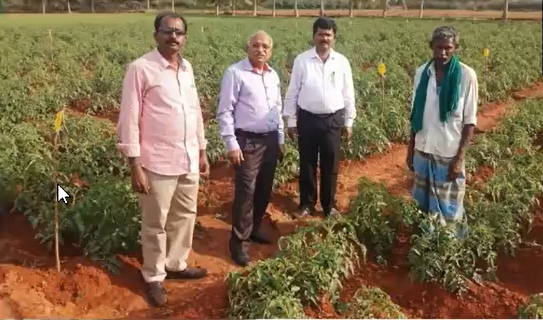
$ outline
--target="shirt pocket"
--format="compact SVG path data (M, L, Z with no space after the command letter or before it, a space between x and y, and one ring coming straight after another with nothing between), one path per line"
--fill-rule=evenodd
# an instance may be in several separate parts
M342 78L340 72L336 70L332 70L328 75L327 84L331 86L331 87L335 89L341 86L341 83L339 82L341 79Z

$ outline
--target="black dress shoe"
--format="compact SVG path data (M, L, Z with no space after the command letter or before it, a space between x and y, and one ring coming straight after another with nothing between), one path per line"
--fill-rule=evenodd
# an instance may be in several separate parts
M164 306L167 302L167 295L162 283L163 282L152 282L147 284L147 294L150 301L152 305L159 307Z
M256 233L252 235L251 234L250 239L253 243L254 242L262 244L271 244L271 240L267 237L261 233Z
M167 274L166 279L199 279L205 277L207 274L207 270L202 268L192 268L188 267L182 271L167 271Z

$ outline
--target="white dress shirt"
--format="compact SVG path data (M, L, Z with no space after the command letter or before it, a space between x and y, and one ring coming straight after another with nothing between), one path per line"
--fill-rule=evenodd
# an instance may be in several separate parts
M297 111L297 106L309 112L316 114L329 114L345 108L345 126L351 127L356 116L355 97L351 66L349 62L345 56L333 50L331 51L328 59L324 62L319 58L315 47L300 54L295 58L288 88L284 101L284 115L287 119L287 123L288 127L296 127Z
M439 98L434 65L431 65L428 69L429 79L422 129L415 135L415 148L420 151L427 153L449 158L456 156L460 144L463 127L468 124L477 124L478 91L478 83L475 71L467 65L460 63L462 75L457 109L450 116L445 123L440 122L439 107ZM415 92L426 64L424 64L417 69L414 81L413 94L413 101L414 103Z

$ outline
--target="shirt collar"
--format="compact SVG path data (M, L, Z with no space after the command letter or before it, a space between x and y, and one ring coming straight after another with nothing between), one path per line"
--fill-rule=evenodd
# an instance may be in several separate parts
M167 69L169 67L173 69L175 69L160 53L156 47L153 51L153 57L156 62L160 64L160 65L163 69ZM187 67L184 60L181 56L182 55L178 54L178 59L180 63L179 66L182 71L186 71Z
M436 74L435 67L435 62L433 61L431 61L427 71L429 77L430 76L434 75ZM450 64L450 61L449 62Z
M256 72L254 73L259 73L259 71L255 68L252 65L247 56L247 58L244 59L243 64L243 69L249 71ZM263 71L267 71L270 72L271 70L271 68L268 63L265 63L263 67Z
M334 60L336 59L337 54L333 48L330 49L329 59ZM313 47L312 52L312 58L316 58L320 59L320 58L316 50L316 47Z
M427 70L428 77L429 75L430 77L434 75L435 73L435 63L432 61L429 66Z

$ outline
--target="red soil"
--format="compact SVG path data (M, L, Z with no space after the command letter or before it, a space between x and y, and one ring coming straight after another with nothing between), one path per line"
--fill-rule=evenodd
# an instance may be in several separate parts
M214 167L207 185L201 188L199 200L199 225L195 232L194 249L189 258L189 265L207 267L210 276L202 280L169 282L165 285L169 292L170 301L165 308L149 308L144 298L144 287L139 274L140 253L119 256L123 262L122 275L113 275L83 257L78 257L68 248L62 248L62 272L55 272L53 255L34 239L34 232L25 217L17 213L0 213L0 287L1 317L52 318L224 318L227 305L227 290L223 280L226 274L238 268L230 260L227 245L230 230L229 213L233 196L232 169L223 163ZM382 287L411 317L514 317L516 307L526 294L543 290L542 262L543 254L532 249L521 249L516 260L501 260L499 277L503 280L496 284L487 284L483 287L473 287L465 299L453 298L436 285L423 285L410 282L404 262L407 249L407 242L396 251L388 269L382 269L368 263L359 275L346 283L347 288L342 295L347 300L361 283L368 283ZM346 161L342 163L338 180L338 206L343 210L348 209L349 200L357 195L358 179L362 176L384 183L391 192L400 195L407 195L410 187L409 175L404 168L405 146L395 145L382 155L375 155L362 162ZM297 182L290 182L276 189L263 226L275 240L293 231L296 225L287 214L297 206ZM491 128L503 115L508 103L503 103L481 113L479 122L481 129ZM252 260L266 259L277 251L277 246L252 245L250 253ZM311 316L338 317L323 300L323 311L306 310ZM527 96L543 96L543 84L521 92ZM541 231L543 225L541 215L536 222L536 230ZM541 241L543 233L537 237Z
M480 189L482 185L486 182L494 175L495 171L496 170L491 167L486 165L483 165L478 168L474 174L468 176L467 178L467 182L468 186L472 186Z

